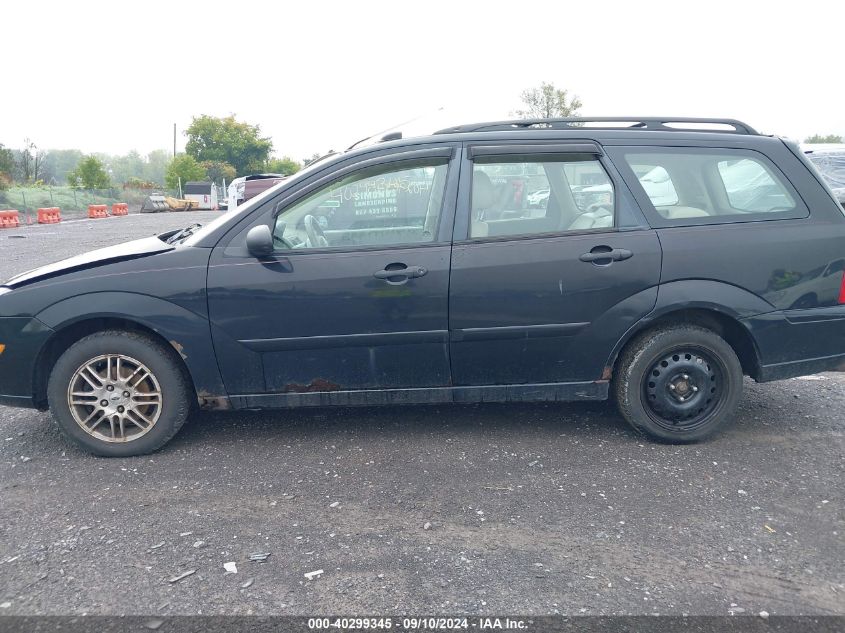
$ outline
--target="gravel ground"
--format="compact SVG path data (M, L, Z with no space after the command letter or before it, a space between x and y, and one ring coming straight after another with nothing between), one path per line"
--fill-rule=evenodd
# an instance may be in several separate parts
M206 223L219 216L220 212L207 211L195 212L151 214L137 214L93 220L83 219L71 219L57 224L22 226L16 229L0 229L0 283L21 272L94 249L109 246L131 239L135 239L182 227L195 222Z
M48 413L0 408L0 614L298 614L340 613L705 614L845 614L845 515L843 507L845 376L828 374L763 385L748 382L736 424L710 442L692 446L665 446L644 441L627 428L608 403L424 406L195 415L169 445L153 456L126 459L96 459L76 449L60 436ZM0 258L5 276L88 249L214 217L216 212L125 217L0 232ZM265 562L249 561L252 553L270 553ZM236 563L237 574L224 572L228 562Z

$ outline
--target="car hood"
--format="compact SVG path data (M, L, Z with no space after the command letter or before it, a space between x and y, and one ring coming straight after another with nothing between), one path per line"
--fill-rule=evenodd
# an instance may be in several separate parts
M25 272L10 279L3 286L13 288L73 271L85 269L108 263L141 257L174 250L175 246L168 244L157 236L131 241L92 251Z

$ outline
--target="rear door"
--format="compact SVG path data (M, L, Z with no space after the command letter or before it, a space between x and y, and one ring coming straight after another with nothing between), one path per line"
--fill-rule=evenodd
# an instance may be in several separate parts
M554 145L517 145L471 144L464 151L451 269L449 315L452 376L455 385L487 385L601 381L604 367L617 340L655 305L662 253L655 232L649 228L632 197L595 142Z

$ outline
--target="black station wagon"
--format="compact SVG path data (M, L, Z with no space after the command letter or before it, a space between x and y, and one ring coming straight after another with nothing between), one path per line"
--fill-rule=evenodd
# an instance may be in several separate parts
M759 134L739 121L671 118L523 120L464 125L423 137L382 139L319 161L216 221L100 250L14 277L0 289L0 403L50 409L63 432L89 451L109 457L142 454L159 448L177 432L192 408L241 409L374 404L616 399L622 415L637 430L665 442L692 442L712 434L735 414L745 375L762 382L839 368L845 363L845 216L831 191L795 143Z

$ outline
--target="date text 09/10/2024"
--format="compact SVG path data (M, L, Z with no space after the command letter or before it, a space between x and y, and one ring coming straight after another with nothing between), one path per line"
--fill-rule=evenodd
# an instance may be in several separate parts
M466 618L422 617L405 617L400 620L392 618L374 618L353 617L349 618L309 618L307 625L309 629L315 630L332 629L350 630L361 629L376 629L389 630L394 628L402 630L465 630L469 629L488 630L528 630L528 623L524 620L518 619L491 617L482 617L475 619Z

